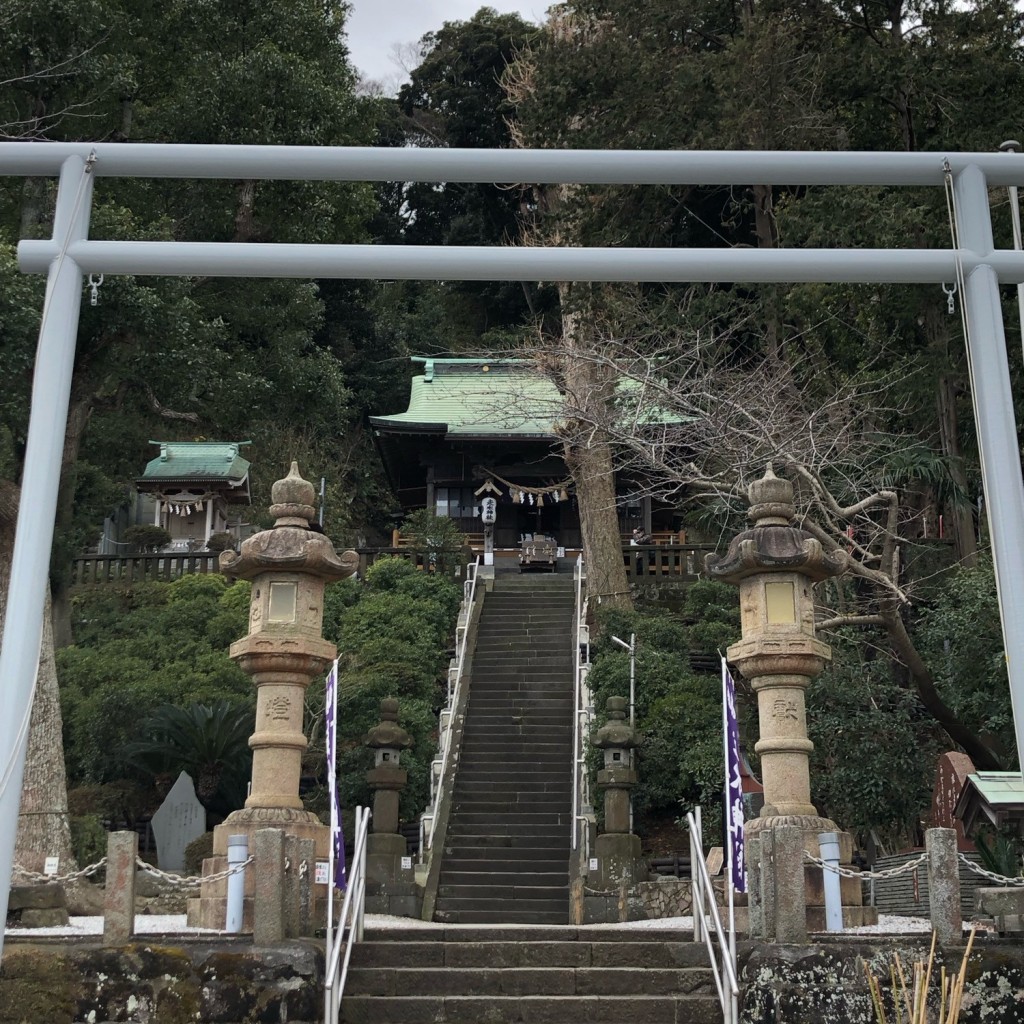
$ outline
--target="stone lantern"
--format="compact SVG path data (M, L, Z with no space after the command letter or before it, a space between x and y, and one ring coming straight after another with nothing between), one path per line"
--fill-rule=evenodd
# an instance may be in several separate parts
M243 808L233 812L214 830L213 859L206 862L212 873L223 868L229 835L247 834L251 853L253 832L263 828L280 828L292 837L315 840L317 858L328 858L329 830L314 813L304 810L299 792L302 757L308 743L303 731L304 694L312 679L322 676L336 655L336 647L321 636L325 583L353 575L359 562L355 553L347 550L339 559L328 537L309 528L315 514L313 485L301 477L295 461L288 475L273 485L270 512L276 519L274 526L243 541L240 552L223 551L218 559L220 568L227 576L252 581L248 635L231 645L229 655L252 679L257 688L255 730L248 742L253 751L251 790ZM223 927L221 902L223 883L204 883L200 911L205 927ZM252 923L247 899L246 921Z
M636 786L637 776L631 764L631 751L638 745L633 727L626 720L626 699L612 696L606 702L607 722L591 737L591 745L604 751L604 768L598 771L597 782L604 790L604 829L596 839L595 852L598 862L597 876L591 874L590 883L597 888L608 888L632 884L643 879L640 838L631 833L630 810L630 790Z
M397 834L399 825L399 796L407 781L407 773L400 765L400 751L413 745L410 736L398 723L399 704L395 699L387 698L380 702L380 722L368 731L364 744L374 750L374 768L367 773L367 781L374 790L373 814L371 823L373 833Z
M818 856L818 833L840 831L835 822L818 815L810 795L809 755L814 748L806 729L805 690L831 657L831 648L815 637L813 584L843 573L847 562L843 551L826 552L816 538L796 525L792 482L775 476L769 464L763 477L748 488L750 528L734 537L725 556L707 555L705 568L710 578L739 586L742 639L728 648L727 657L751 684L758 700L760 738L754 748L760 757L765 802L758 818L744 824L748 837L780 825L796 825L804 831L806 852ZM859 923L870 908L863 908L859 880L843 878L844 913L848 924ZM807 904L811 918L819 916L823 900L820 868L807 872ZM852 836L840 832L841 861L849 866L853 851Z
M408 733L398 724L399 705L397 700L388 697L380 702L380 722L368 731L364 743L374 751L374 767L366 774L367 781L374 791L373 813L371 821L372 833L367 838L366 873L366 907L369 912L418 918L423 900L415 883L415 873L404 836L399 833L399 799L407 781L407 771L399 765L401 751L413 745Z

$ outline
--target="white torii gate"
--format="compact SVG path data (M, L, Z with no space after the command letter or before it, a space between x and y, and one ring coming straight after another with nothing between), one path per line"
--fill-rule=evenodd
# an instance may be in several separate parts
M47 286L35 366L30 422L0 662L3 711L0 723L0 909L6 913L29 719L39 654L45 593L84 275L106 274L365 279L734 282L962 283L979 441L1018 748L1024 754L1024 494L999 293L1000 284L1024 284L1024 252L994 249L987 187L1024 185L1024 155L985 153L763 152L392 149L128 144L0 143L0 175L60 177L51 240L20 242L19 266L26 273L47 273ZM815 185L952 186L959 239L958 249L719 249L391 246L105 241L88 239L93 184L98 177L677 185Z

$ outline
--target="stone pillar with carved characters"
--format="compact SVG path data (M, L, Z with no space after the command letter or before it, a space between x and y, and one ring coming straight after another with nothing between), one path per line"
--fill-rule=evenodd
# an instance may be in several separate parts
M819 815L811 800L809 756L814 747L807 734L805 692L831 657L831 648L815 636L813 585L845 571L845 555L840 551L827 552L813 535L795 525L794 489L790 481L776 477L769 464L764 476L748 488L750 528L734 537L725 556L707 555L706 568L709 577L738 586L740 594L742 638L727 650L728 661L741 672L757 695L760 738L754 749L760 757L765 802L758 818L744 824L748 836L783 825L795 825L803 829L806 852L819 856L818 833L839 832L842 864L849 866L853 852L853 839L829 819ZM844 919L848 926L870 922L876 911L863 907L860 880L843 878ZM821 868L807 867L808 926L814 929L824 919Z
M244 540L238 553L228 550L220 554L220 568L227 576L251 581L249 634L231 645L230 656L251 677L258 690L254 731L249 741L253 754L251 789L244 807L231 813L214 831L213 857L204 862L204 874L214 874L225 868L228 836L242 834L249 836L251 853L253 836L258 829L277 828L299 839L314 839L317 859L328 859L329 830L314 813L304 810L299 791L302 757L307 745L303 720L305 691L312 681L323 676L336 655L336 647L322 637L324 589L327 583L353 575L359 562L355 553L347 550L339 558L329 538L313 529L315 489L300 476L295 462L287 476L273 485L270 512L276 519L274 527ZM223 927L227 881L204 882L200 899L190 901L189 918L204 927ZM243 930L251 930L251 871L247 880Z

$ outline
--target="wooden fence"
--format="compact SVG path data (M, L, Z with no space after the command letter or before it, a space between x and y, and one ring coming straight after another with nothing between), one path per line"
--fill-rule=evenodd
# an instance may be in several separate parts
M73 560L71 584L78 585L127 582L168 581L189 573L213 573L218 571L218 553L214 552L114 555L83 555ZM713 545L685 544L658 544L635 546L624 544L623 549L624 564L630 579L659 578L666 580L694 581L702 571L705 554L716 550ZM366 547L358 549L360 577L381 556L397 556L410 560L419 569L430 571L437 557L404 546ZM464 549L436 552L450 565L473 558L473 550L468 546Z
M653 544L649 545L623 545L623 556L627 574L632 580L650 577L673 578L680 580L693 581L703 572L705 554L716 551L715 545L689 544Z
M128 582L169 581L186 574L199 573L214 573L218 571L218 552L172 553L113 555L90 555L80 556L73 560L71 584L76 585Z

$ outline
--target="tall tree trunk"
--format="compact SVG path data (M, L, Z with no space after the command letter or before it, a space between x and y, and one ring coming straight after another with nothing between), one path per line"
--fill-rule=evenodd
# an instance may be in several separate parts
M956 385L950 376L944 375L938 380L937 391L940 437L943 454L948 461L950 475L959 490L966 495L968 486L959 441L958 417L956 405ZM950 508L951 514L950 518L957 560L963 565L971 567L976 566L978 561L977 540L972 512L969 504L961 502Z
M594 360L593 342L582 314L572 306L569 285L560 285L559 290L562 306L562 343L560 375L569 405L579 411L580 420L568 424L562 439L566 465L574 482L580 515L584 559L587 567L587 590L591 603L631 609L632 601L625 569L615 496L615 468L607 432L601 426L606 420L614 396L615 378Z
M32 709L15 851L15 863L29 870L41 872L46 856L59 856L61 872L74 867L68 816L66 778L62 737L62 724L50 618L50 603L47 599L36 689ZM7 603L18 500L17 488L10 481L0 481L0 619L4 615Z

